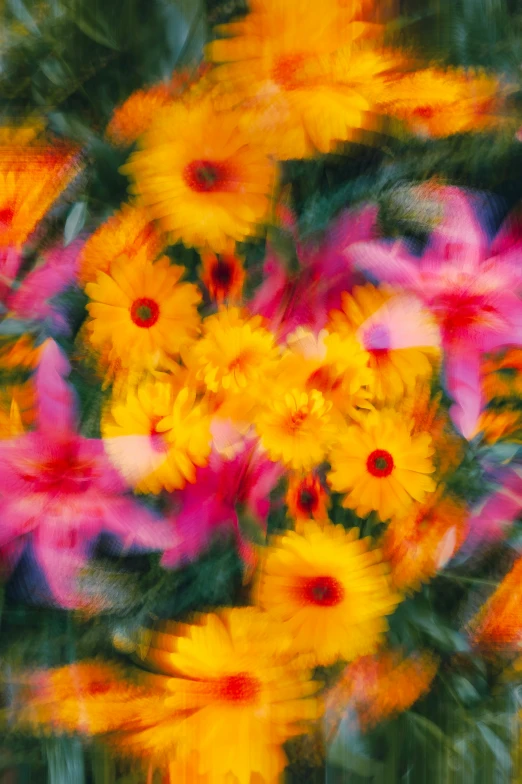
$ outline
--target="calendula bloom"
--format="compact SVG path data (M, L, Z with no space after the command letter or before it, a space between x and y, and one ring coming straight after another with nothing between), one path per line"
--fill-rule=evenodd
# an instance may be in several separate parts
M200 318L197 309L201 296L195 284L179 282L185 271L184 267L171 264L166 256L153 263L144 252L131 258L120 257L111 264L110 274L99 272L96 283L89 283L85 290L91 301L86 307L92 320L88 323L89 339L94 348L110 347L109 361L120 361L123 366L135 365L150 368L157 367L165 357L175 356L183 346L192 341L198 335Z
M332 414L332 403L326 400L317 389L307 393L299 389L289 389L284 386L280 386L267 393L268 397L256 414L255 426L263 447L272 460L281 462L291 468L298 470L307 470L324 461L328 451L339 435L338 424Z
M294 651L309 655L314 664L329 665L339 659L352 660L362 655L374 652L382 640L387 627L385 616L393 612L399 600L390 588L386 566L381 560L380 551L370 549L368 539L358 539L358 529L345 530L343 526L321 525L312 521L303 524L300 534L290 530L281 536L273 538L264 556L256 590L256 597L258 604L272 614L290 634Z
M118 730L128 718L130 703L136 706L146 692L124 679L124 673L119 667L96 660L78 662L55 669L39 670L14 682L14 705L11 709L14 717L15 725L22 729L35 729L45 732L78 734L90 736Z
M172 242L182 240L186 246L208 247L216 252L226 251L232 241L240 241L258 231L258 225L267 219L276 176L275 165L252 135L239 128L239 116L233 112L216 113L210 98L204 98L200 101L187 103L179 101L159 112L153 124L140 140L140 150L132 154L122 171L133 179L132 191L137 194L164 231L168 233Z
M140 713L141 729L115 737L114 741L123 751L147 758L157 764L186 765L192 758L195 778L189 780L216 784L228 780L242 784L253 784L256 780L276 784L287 762L282 745L289 738L306 730L306 722L319 716L318 702L312 697L319 685L310 679L310 673L300 668L287 650L288 640L274 624L271 618L256 608L249 607L225 610L201 616L194 624L182 626L170 625L152 636L145 661L161 674L149 679L155 694L150 711Z
M79 172L78 150L65 145L54 143L51 147L48 143L35 141L27 145L17 140L13 143L0 144L0 248L11 247L19 250L53 203Z
M238 302L241 298L245 277L245 271L242 263L238 256L232 253L223 253L218 256L210 251L201 250L202 266L201 279L208 291L211 299L219 304L226 301L230 303Z
M437 138L463 132L484 130L499 122L494 113L500 91L500 85L496 78L483 73L477 75L461 71L439 71L431 68L404 75L390 84L385 94L383 107L388 113L401 118L412 132L422 136Z
M344 415L357 416L357 408L371 408L369 387L373 379L372 372L368 367L369 356L354 335L333 333L323 330L316 336L312 331L301 327L286 338L287 349L279 365L278 372L282 378L291 378L293 383L309 392L319 390L327 400L331 401L336 410Z
M413 389L418 380L429 379L433 371L433 360L437 358L440 339L437 327L429 313L416 298L367 284L363 286L355 286L350 294L342 293L342 310L330 312L329 329L342 335L355 333L359 341L369 355L369 366L374 375L370 387L376 401L392 403Z
M194 482L196 478L196 466L206 465L211 443L210 418L204 406L195 402L194 395L190 388L182 387L169 374L158 374L157 378L149 378L142 381L122 399L114 399L103 417L101 427L106 451L115 467L139 493L159 493L163 488L170 491L182 488L188 482Z
M522 285L519 258L521 244L516 220L507 220L491 244L476 215L476 210L481 204L479 198L452 187L432 189L431 199L437 197L444 208L444 218L433 232L420 258L409 253L404 243L371 242L354 244L346 251L349 259L370 274L384 281L398 285L417 296L432 313L440 326L444 356L444 371L446 388L455 402L450 411L454 424L467 439L473 437L484 402L480 379L480 368L482 355L507 345L521 344L522 302L519 293Z
M485 358L481 367L482 387L485 399L489 402L495 399L518 398L522 395L522 348L508 348L499 355L493 355Z
M428 652L416 653L406 657L400 651L392 650L372 656L364 656L346 667L339 680L329 691L326 696L326 721L330 736L334 733L342 719L352 713L360 726L366 730L409 708L429 690L438 668L438 661Z
M299 524L306 520L313 519L320 522L325 522L328 518L327 509L329 505L329 496L317 473L302 474L298 472L294 472L289 475L287 494L285 499L288 509L288 514Z
M148 213L141 207L133 205L123 204L119 210L94 231L86 241L81 252L79 262L79 280L84 285L95 280L99 271L110 274L112 262L120 257L132 259L135 255L147 257L153 259L159 254L163 245L162 240L157 230L151 222Z
M125 494L127 487L105 456L102 440L82 437L76 432L75 395L63 378L70 372L68 362L54 341L49 339L40 350L39 364L34 380L36 395L36 429L0 442L0 480L3 490L0 506L2 525L0 533L0 549L8 548L10 567L14 567L25 549L30 547L36 561L42 570L54 600L64 607L82 606L82 598L76 586L77 575L90 556L101 533L111 533L127 546L134 543L146 549L160 550L172 543L169 529L151 513Z
M390 564L392 585L398 590L404 592L420 589L423 582L429 581L455 554L464 540L467 531L468 511L465 505L449 498L442 498L439 491L425 504L415 504L406 515L395 517L389 522L380 544L385 560Z
M470 633L473 643L480 648L492 649L500 652L509 653L519 652L522 642L522 558L518 558L509 573L507 574L489 599L470 623Z
M335 492L347 493L342 506L354 509L362 518L374 509L383 522L394 515L406 512L414 500L423 502L427 493L435 491L435 483L429 475L435 471L431 457L433 453L431 437L427 432L411 434L411 424L404 420L396 413L390 410L370 412L359 424L348 427L339 444L333 448L330 457L332 469L328 476L329 484Z
M321 5L292 1L282 4L274 0L254 0L249 6L250 12L239 20L219 28L224 37L211 43L208 48L209 59L218 65L213 74L222 89L224 103L243 106L243 122L261 129L267 147L280 159L301 158L332 151L339 143L359 138L361 130L375 127L376 98L384 93L388 71L396 69L401 59L397 53L380 48L380 27L355 20L360 10L359 5L329 0Z

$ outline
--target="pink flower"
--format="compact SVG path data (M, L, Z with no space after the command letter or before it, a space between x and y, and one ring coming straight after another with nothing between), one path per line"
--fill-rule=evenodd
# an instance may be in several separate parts
M498 488L478 507L471 514L468 523L468 531L466 539L461 549L461 554L465 557L476 550L479 546L492 544L504 538L506 532L522 511L522 472L520 467L509 466L502 471L501 475L497 477Z
M290 274L273 249L268 248L263 271L264 279L248 307L252 313L262 315L269 321L269 327L282 340L299 326L307 326L317 333L325 326L329 311L340 306L340 294L350 287L352 276L343 253L347 246L372 236L377 212L375 207L368 206L358 210L348 210L337 219L319 244L299 243L295 224L287 217L285 221L285 227L295 240L300 269L296 275Z
M431 235L429 243L420 258L412 256L403 242L370 241L353 244L345 250L348 259L362 270L380 280L395 284L419 297L433 314L440 326L445 357L445 383L454 403L450 411L454 424L467 439L475 434L483 401L480 382L480 358L483 353L506 345L522 343L522 301L519 296L522 279L522 235L516 222L508 220L491 245L476 215L479 198L453 187L441 187L435 192L444 205L445 217Z
M243 508L264 527L270 508L269 494L283 473L281 466L268 460L259 449L256 440L251 439L244 442L243 449L231 459L224 458L216 449L212 451L207 468L198 468L195 484L189 484L175 496L179 504L179 510L173 519L176 542L172 548L165 551L161 564L168 568L176 567L181 562L194 559L208 546L214 533L223 528L232 530L237 540L240 554L247 563L252 563L253 553L251 546L245 542L239 529L238 506Z
M126 486L107 458L101 440L82 437L75 429L75 401L72 389L64 380L70 369L67 360L55 342L49 339L41 348L40 361L35 380L37 400L37 430L0 443L0 546L14 565L29 542L57 603L67 607L79 606L82 600L74 585L78 570L84 566L100 533L107 532L115 535L125 548L133 544L150 549L162 549L172 541L167 525L156 520L152 514L124 494Z

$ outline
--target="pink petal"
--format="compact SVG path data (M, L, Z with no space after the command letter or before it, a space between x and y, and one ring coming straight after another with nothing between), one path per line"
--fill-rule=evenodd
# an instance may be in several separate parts
M468 554L483 544L490 544L503 538L508 528L518 516L522 508L522 479L514 469L509 468L504 476L503 484L501 488L487 499L484 505L471 516L469 522L467 539L462 548L463 554Z
M470 439L475 435L484 402L482 394L480 379L480 354L472 345L458 344L447 348L445 355L445 377L448 394L453 398L454 403L449 412L454 425L465 438Z
M349 262L367 274L379 281L402 285L408 287L416 287L419 273L417 261L408 254L402 243L395 243L391 244L384 241L370 241L352 244L346 251L346 256Z
M65 355L53 339L48 339L40 349L40 360L35 375L38 418L38 426L41 433L49 433L54 440L68 436L75 430L76 409L75 402L75 396L71 388L63 379L70 373L70 365Z
M449 261L459 266L462 271L471 273L478 268L479 263L487 257L488 249L488 238L477 216L477 210L480 206L480 197L472 192L449 186L436 188L435 192L439 199L444 211L444 217L432 232L427 250L423 258L423 267L440 264Z

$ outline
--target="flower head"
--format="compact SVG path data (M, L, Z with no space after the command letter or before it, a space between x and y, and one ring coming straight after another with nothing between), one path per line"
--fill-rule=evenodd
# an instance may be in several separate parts
M490 598L471 622L470 627L470 633L474 644L482 648L490 649L506 653L519 652L522 641L522 614L521 609L522 589L522 558L518 558L510 571L504 578Z
M369 540L359 540L357 528L346 531L342 526L324 525L310 521L304 524L299 534L291 531L273 539L265 554L255 593L258 603L280 621L291 635L293 650L308 655L318 664L328 665L339 659L351 660L376 650L387 627L385 616L393 612L398 602L398 597L392 593L380 552L369 548Z
M172 242L182 240L186 246L208 247L217 252L227 251L231 241L239 241L255 233L258 224L267 218L276 174L275 166L252 137L239 127L238 117L234 112L217 114L209 98L193 103L178 102L160 111L154 123L140 141L141 149L133 154L123 169L134 181L133 190L149 210L151 217L157 219L162 229L169 233Z
M328 519L327 508L329 504L329 496L317 473L302 474L294 471L289 478L286 500L289 515L299 524L307 520L313 519L319 522L324 522Z
M370 412L360 424L349 426L339 445L332 450L330 458L332 469L327 478L333 490L347 494L342 504L355 510L362 518L374 509L383 521L408 509L414 500L423 501L427 493L434 492L435 484L429 474L433 473L431 438L427 432L411 435L411 426L393 411L388 410L380 412Z
M245 271L241 261L238 256L231 253L223 253L218 256L209 251L201 251L201 255L203 267L201 274L201 280L207 289L212 300L220 304L226 301L232 303L240 301L245 277Z

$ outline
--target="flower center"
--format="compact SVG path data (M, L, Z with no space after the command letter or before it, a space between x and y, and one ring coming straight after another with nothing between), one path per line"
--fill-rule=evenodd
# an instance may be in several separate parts
M13 208L8 206L0 209L0 229L6 229L10 227L12 223L15 214Z
M290 416L289 427L291 431L298 430L303 424L306 420L308 416L308 410L305 408L296 411Z
M229 178L228 166L222 162L215 162L207 160L195 160L188 164L184 169L183 176L186 183L193 191L204 193L213 192L221 190Z
M304 584L303 593L307 603L325 607L330 607L338 605L344 599L344 589L341 583L336 579L330 576L319 576L317 577L308 579Z
M132 321L140 328L149 328L155 324L159 317L160 310L158 305L154 300L147 298L139 298L133 302L130 311Z
M303 64L305 59L304 55L298 54L292 54L278 58L272 70L272 76L274 81L285 90L290 91L298 88L300 83L298 78L300 70Z
M385 355L389 352L391 345L391 340L388 328L383 324L373 324L366 332L363 339L364 347L368 352L377 357Z
M102 681L94 681L89 684L87 688L87 692L92 695L101 694L108 692L110 688L110 684L106 682Z
M394 468L394 463L392 455L387 450L377 449L370 454L367 460L367 469L370 474L376 477L381 478L389 476L392 472Z
M413 110L413 115L419 117L426 119L430 119L434 117L435 112L434 108L430 106L420 106Z
M261 684L258 679L247 673L240 673L225 677L219 680L218 689L219 695L221 699L231 702L240 703L250 703L254 702L260 691Z
M229 286L231 282L233 274L233 270L231 264L223 260L218 260L212 269L211 276L214 283L215 284L225 288Z
M318 498L317 494L314 489L308 488L302 488L299 493L299 507L305 512L311 514L317 506L318 502Z

